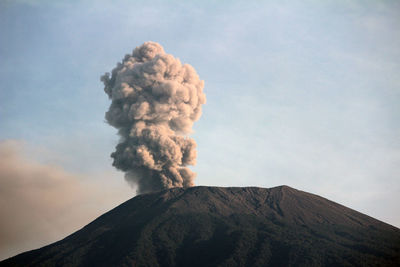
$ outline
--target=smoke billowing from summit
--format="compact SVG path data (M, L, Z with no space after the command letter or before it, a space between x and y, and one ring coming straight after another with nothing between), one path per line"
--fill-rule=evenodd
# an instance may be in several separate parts
M105 90L112 102L105 116L108 123L118 129L121 139L111 156L114 160L112 165L125 172L126 179L138 186L138 193L153 191L174 187L189 187L194 185L195 173L185 166L196 164L196 142L191 138L186 136L191 133L193 123L201 117L201 105L207 101L203 92L204 82L200 80L194 68L187 64L182 64L177 58L165 53L161 45L154 42L146 42L134 50L132 54L128 54L112 71L111 75L107 72L101 79L105 86Z

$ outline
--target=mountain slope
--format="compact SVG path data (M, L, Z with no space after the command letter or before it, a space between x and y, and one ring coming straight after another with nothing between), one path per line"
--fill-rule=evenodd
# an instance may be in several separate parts
M0 266L267 266L400 266L400 229L396 228L321 197L284 186L268 189L252 187L242 188L195 187L186 189L178 188L137 196L105 214L75 233L60 241L43 248L23 253L0 263Z

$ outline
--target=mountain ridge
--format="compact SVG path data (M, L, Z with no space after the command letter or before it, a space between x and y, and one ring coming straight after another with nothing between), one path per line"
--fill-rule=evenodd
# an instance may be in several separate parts
M322 197L283 185L267 189L259 187L217 187L199 186L187 188L174 188L136 196L99 217L81 229L62 240L39 249L24 253L0 262L0 266L129 266L266 266L391 266L400 264L400 229L380 221Z

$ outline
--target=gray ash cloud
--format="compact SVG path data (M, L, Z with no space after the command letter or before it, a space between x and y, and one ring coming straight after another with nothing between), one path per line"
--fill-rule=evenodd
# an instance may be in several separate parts
M169 54L165 53L163 48L160 44L153 42L146 42L127 55L112 71L111 75L107 73L101 77L105 87L104 89L112 102L105 116L108 123L117 129L120 136L120 142L111 156L114 160L112 165L125 172L126 179L137 186L139 193L154 191L174 187L189 187L194 185L195 173L185 166L196 164L196 142L188 136L192 131L193 124L201 115L201 106L207 101L203 92L204 82L200 79L193 67L187 64L182 64L180 60Z

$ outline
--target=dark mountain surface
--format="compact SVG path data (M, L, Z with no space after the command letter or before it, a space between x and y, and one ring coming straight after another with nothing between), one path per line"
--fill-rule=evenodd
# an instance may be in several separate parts
M60 241L39 249L23 253L1 262L0 266L400 266L400 229L384 223L321 197L285 186L268 189L252 187L242 188L194 187L186 189L178 188L137 196L101 216L80 230Z

